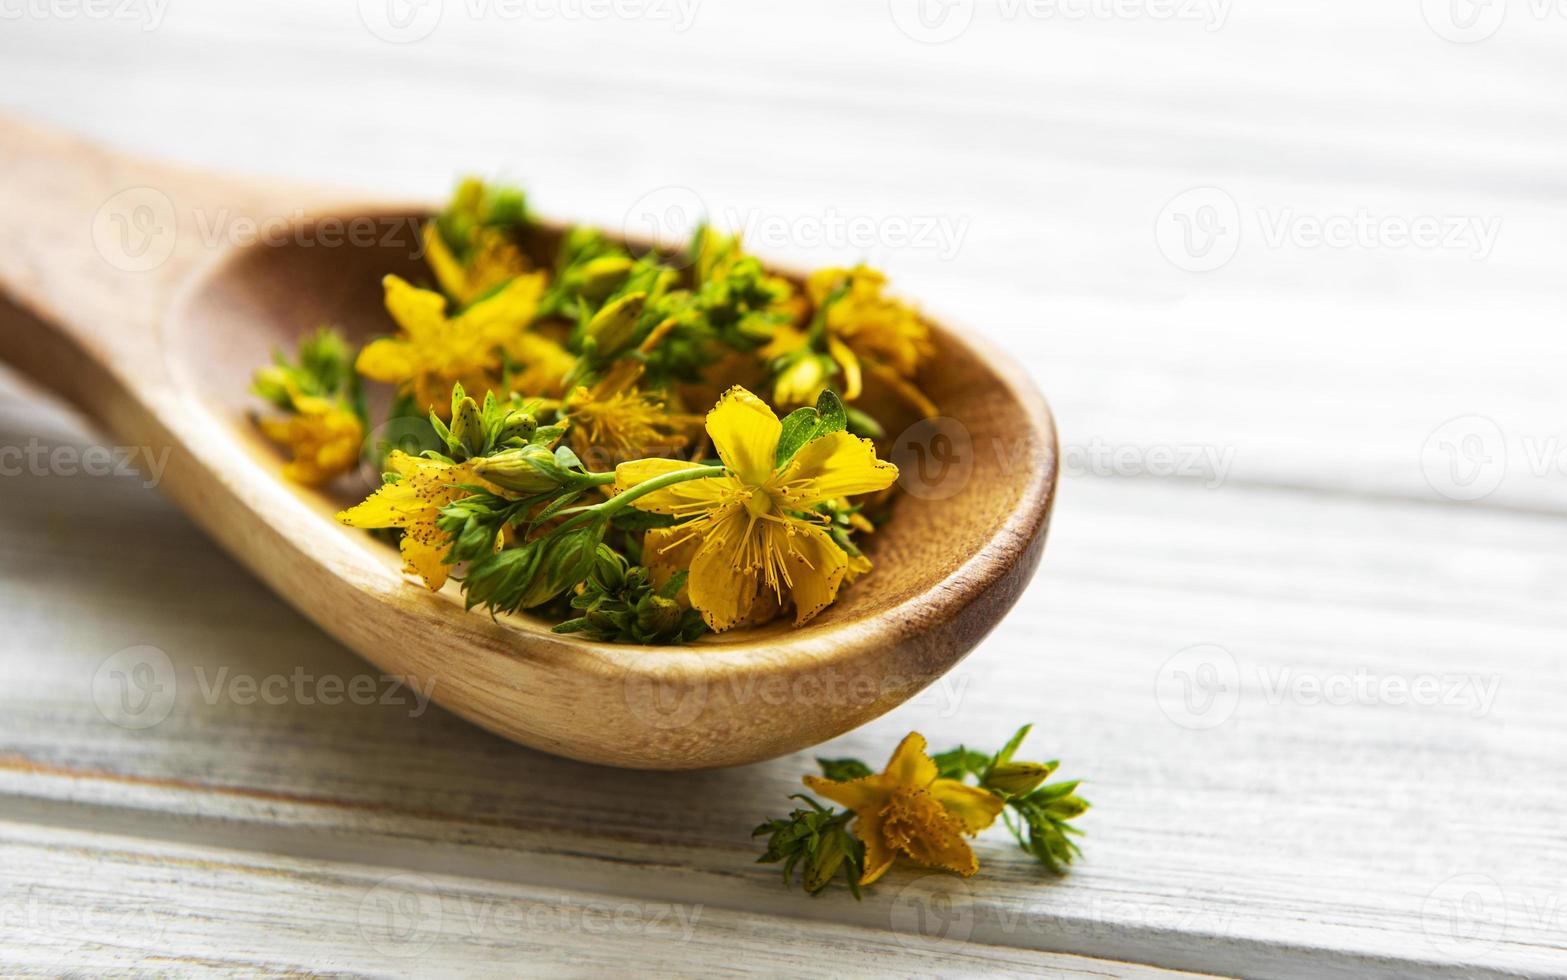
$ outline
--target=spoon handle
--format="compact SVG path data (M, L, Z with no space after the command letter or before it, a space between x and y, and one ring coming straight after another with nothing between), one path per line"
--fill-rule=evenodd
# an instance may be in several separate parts
M0 116L0 210L6 226L0 238L0 357L112 428L115 415L132 393L143 399L167 382L160 335L161 324L181 284L213 249L201 233L213 214L253 213L260 195L254 187L138 160L50 128Z

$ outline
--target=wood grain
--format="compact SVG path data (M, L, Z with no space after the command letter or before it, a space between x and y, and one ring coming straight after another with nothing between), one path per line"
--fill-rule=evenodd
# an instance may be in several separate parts
M1004 348L1050 393L1068 452L1050 553L1015 613L946 682L822 751L877 757L908 729L980 745L1033 718L1039 748L1089 780L1087 860L1063 882L1043 880L1002 837L982 840L976 914L1001 942L1256 976L1562 975L1567 955L1561 831L1563 472L1530 459L1561 438L1562 278L1555 269L1567 224L1562 19L1513 4L1501 31L1479 44L1449 44L1429 30L1417 4L1235 4L1222 29L1144 19L1006 20L985 4L963 38L926 47L898 35L880 1L704 5L686 33L639 21L447 19L426 42L388 45L367 34L352 8L283 0L262 7L175 4L158 29L65 20L8 22L0 37L1 103L137 150L219 169L366 188L371 197L434 198L464 171L519 177L543 211L619 226L642 196L671 185L696 191L711 212L820 230L828 214L967 224L956 249L752 237L764 254L804 266L870 258L935 310L956 312ZM0 641L7 814L34 824L109 828L159 849L171 838L326 862L387 860L427 875L458 871L554 892L587 889L885 931L907 873L872 906L798 899L751 862L747 829L794 788L806 756L730 772L661 777L607 772L511 747L443 714L389 706L205 703L193 678L198 664L261 676L298 667L352 677L365 668L264 591L133 479L0 480L6 640ZM1268 246L1260 236L1285 208L1297 214L1502 217L1494 250L1482 261L1445 249ZM103 721L89 691L103 657L138 642L164 647L188 680L178 707L156 728L129 733ZM1246 211L1241 249L1221 270L1190 274L1161 255L1152 228L1174 195L1202 185L1223 188ZM1499 675L1492 707L1270 700L1282 672L1328 678ZM1202 643L1227 648L1244 680L1226 723L1202 732L1172 723L1154 692L1172 655ZM1443 497L1426 475L1425 444L1449 419L1480 416L1498 424L1509 452L1496 491L1470 503ZM54 413L11 402L7 443L84 438ZM231 910L164 947L203 951L251 920ZM95 858L30 876L78 896ZM1195 449L1195 465L1150 472L1149 451ZM1128 468L1093 464L1095 448L1132 452ZM362 949L318 946L348 969Z
M1089 778L1088 859L1065 880L1048 879L999 834L979 843L986 874L968 883L979 940L1254 976L1405 975L1413 971L1550 975L1567 948L1567 932L1553 915L1567 857L1551 843L1561 802L1552 774L1567 742L1555 720L1567 679L1557 655L1562 616L1545 598L1563 570L1567 532L1542 518L1244 489L1216 491L1146 482L1069 483L1055 553L1021 607L979 655L905 707L820 751L876 759L907 729L979 746L1002 740L1016 722L1038 721L1037 754L1066 758L1068 775ZM133 479L39 479L8 513L6 586L46 624L84 606L70 581L89 596L75 627L6 654L5 670L28 680L4 694L0 816L20 820L206 843L215 846L368 863L395 852L399 868L715 905L880 928L934 885L906 870L861 906L842 894L803 904L752 858L748 829L797 788L809 754L733 771L670 777L599 770L509 746L440 711L412 704L319 704L319 678L377 676L266 593ZM179 695L156 726L126 731L107 721L94 701L94 680L110 653L145 642L169 653ZM1274 689L1289 678L1355 676L1476 677L1499 686L1488 704L1466 689L1455 704L1323 703ZM1199 731L1162 683L1178 650L1217 643L1235 657L1240 685L1221 725ZM1446 937L1447 880L1460 873L1494 881L1507 906L1501 930L1455 946ZM304 692L269 701L219 679L310 677ZM142 567L104 560L99 541L147 556ZM57 556L25 573L22 555Z
M733 975L762 971L803 975L862 975L867 956L882 970L909 976L1177 977L1191 975L975 943L923 946L884 931L796 920L674 902L639 900L572 890L526 888L371 867L288 859L14 824L0 824L0 851L6 871L0 877L0 934L10 975L59 975L121 970L247 977L337 973L438 976L599 976L609 971L646 976ZM67 884L91 879L90 890Z
M415 264L421 213L318 204L326 195L305 194L285 213L268 201L287 192L163 170L25 123L1 120L6 208L25 231L0 251L0 355L72 400L122 442L168 460L159 486L201 526L303 613L362 655L475 723L527 745L586 761L636 768L689 769L749 763L814 745L876 717L911 697L960 661L1012 606L1039 564L1059 465L1050 411L1030 380L994 348L950 325L930 324L934 364L924 387L946 415L927 421L886 416L892 433L880 451L904 462L891 518L868 548L879 567L806 625L735 629L680 648L591 643L529 616L470 615L454 582L438 595L411 583L392 549L336 522L333 514L361 498L374 477L360 473L351 495L325 493L284 479L281 455L256 433L249 378L270 353L325 323L341 324L357 343L386 330L379 279ZM213 244L196 232L217 215L276 225L273 238ZM787 709L761 710L748 692L755 686L795 691ZM118 226L140 222L157 230L130 248ZM364 226L362 242L341 230Z

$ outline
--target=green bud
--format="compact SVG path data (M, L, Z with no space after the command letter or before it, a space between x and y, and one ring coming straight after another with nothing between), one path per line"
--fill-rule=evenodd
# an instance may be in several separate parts
M496 527L476 517L468 517L455 537L450 552L452 561L472 560L493 553L496 537Z
M557 532L530 545L539 549L539 563L532 579L525 588L518 603L518 608L531 608L542 604L584 580L592 570L606 525L596 520L587 524L562 532Z
M522 191L514 188L496 188L490 198L488 212L484 217L485 223L505 227L520 227L528 225L531 221L527 207L526 198Z
M537 420L533 414L522 410L512 410L506 416L497 436L497 443L503 443L514 438L520 439L525 442L531 440L537 430Z
M581 266L576 275L580 276L580 295L593 302L599 302L622 286L630 276L634 263L630 257L609 255L593 259Z
M520 601L529 585L534 580L540 561L538 542L531 542L520 547L508 548L475 562L463 584L466 608L470 609L477 605L487 605L498 611L514 611L521 607Z
M637 625L639 630L646 635L663 635L674 630L683 614L678 602L656 595L648 596L645 603L639 603L637 611Z
M452 435L458 440L471 456L481 453L485 447L485 432L481 414L477 403L470 397L463 397L454 407L453 422L450 428Z
M292 410L292 400L289 388L290 375L288 369L275 365L270 365L257 370L253 380L252 391L267 401L285 410Z
M484 479L505 489L524 494L543 493L557 489L565 483L570 476L557 462L554 452L542 445L529 445L512 449L475 460L475 472Z
M782 404L812 405L826 385L833 363L827 356L810 353L805 353L795 359L777 375L774 390L776 400Z
M463 177L454 193L449 210L454 213L468 215L478 214L482 209L487 189L482 179L473 176Z
M606 357L614 355L629 345L647 301L647 295L644 291L625 295L606 304L590 321L586 329L586 336L594 340L599 354Z
M1071 820L1085 813L1090 807L1087 801L1073 795L1053 801L1045 807L1045 812L1050 816L1058 820Z
M826 887L841 867L847 855L843 832L829 832L821 836L819 846L810 854L806 869L804 886L807 891L814 893Z
M331 328L323 327L300 342L298 350L300 370L310 378L315 388L321 393L336 392L352 375L353 352L340 334Z
M707 281L722 262L738 249L739 241L737 237L725 235L715 230L712 226L703 224L693 238L693 247L696 278L699 283Z
M628 563L619 553L608 547L601 545L598 549L597 557L593 575L596 581L607 591L617 591L625 586Z
M1047 764L1023 762L1010 762L994 767L984 780L984 787L1009 796L1019 796L1031 792L1053 773L1056 767L1054 764Z

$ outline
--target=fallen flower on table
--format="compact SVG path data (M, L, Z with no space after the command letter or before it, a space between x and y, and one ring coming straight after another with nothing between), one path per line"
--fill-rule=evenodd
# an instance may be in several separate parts
M785 882L790 884L798 867L805 891L816 895L840 872L857 899L861 887L876 883L900 855L923 866L951 871L966 877L978 872L978 860L966 839L991 826L999 815L1022 849L1055 874L1061 874L1081 851L1069 836L1083 833L1068 823L1088 810L1088 802L1075 795L1078 781L1046 784L1059 762L1018 762L1012 757L1033 726L1024 726L993 756L960 747L931 756L922 735L911 732L899 745L880 774L858 759L817 759L824 775L803 777L810 790L847 808L840 812L803 793L792 796L807 805L756 827L752 836L769 835L767 850L758 863L782 863Z

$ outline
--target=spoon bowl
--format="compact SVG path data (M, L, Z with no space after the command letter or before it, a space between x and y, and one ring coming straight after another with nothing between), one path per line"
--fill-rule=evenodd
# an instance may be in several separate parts
M322 324L337 324L356 342L391 329L381 304L380 277L389 272L419 277L418 226L428 209L337 204L318 191L195 174L135 161L55 133L0 119L0 194L17 234L0 242L0 354L84 410L120 443L170 452L160 487L218 542L297 609L384 671L432 689L435 702L509 739L562 756L627 768L684 769L749 763L805 748L858 726L907 700L954 666L1005 615L1033 574L1043 547L1056 478L1055 430L1043 399L1016 366L972 338L933 321L936 352L922 384L946 415L909 424L884 447L903 473L890 520L867 542L876 567L804 628L781 623L709 636L686 648L600 644L552 633L541 619L465 612L455 583L434 594L403 576L395 549L332 520L335 512L373 489L374 474L345 478L328 491L301 487L281 477L283 457L257 433L249 377L277 349Z

